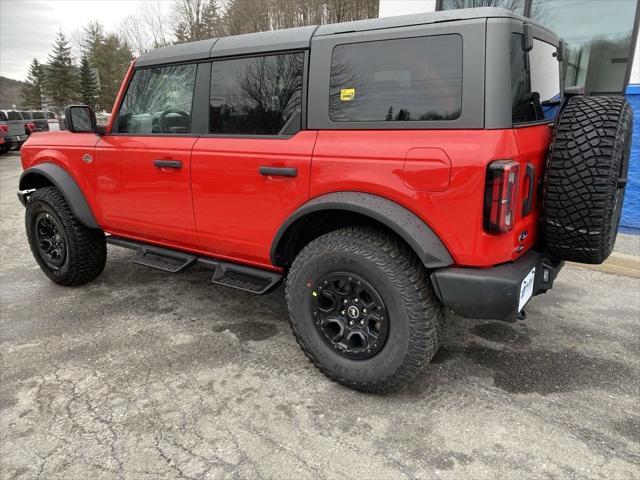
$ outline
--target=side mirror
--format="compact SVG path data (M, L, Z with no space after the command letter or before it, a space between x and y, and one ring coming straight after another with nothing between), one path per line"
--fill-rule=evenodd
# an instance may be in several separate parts
M89 106L83 105L70 105L65 108L65 121L67 130L73 133L92 133L95 131L96 123L96 117L94 112Z

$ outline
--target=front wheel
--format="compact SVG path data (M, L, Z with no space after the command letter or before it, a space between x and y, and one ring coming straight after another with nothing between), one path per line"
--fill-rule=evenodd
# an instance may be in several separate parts
M287 277L286 292L292 330L303 351L316 367L332 380L354 389L372 392L384 392L396 390L409 383L422 368L432 359L438 349L442 318L442 307L434 293L426 270L415 254L395 237L373 228L347 228L325 234L308 244L297 256Z
M95 279L103 271L106 261L107 252L105 236L102 231L86 227L75 218L61 193L54 187L47 187L38 190L31 194L26 208L25 221L26 231L31 251L42 270L52 281L65 286L76 286Z

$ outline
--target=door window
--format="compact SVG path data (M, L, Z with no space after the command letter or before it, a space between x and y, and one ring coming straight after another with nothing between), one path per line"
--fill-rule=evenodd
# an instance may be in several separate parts
M192 105L196 72L196 64L185 65L165 66L156 68L140 69L135 72L119 111L116 124L118 133L145 134L186 134L190 132Z
M275 135L295 132L301 128L301 111L304 61L304 53L283 54L212 62L210 98L210 133L215 134L265 135Z

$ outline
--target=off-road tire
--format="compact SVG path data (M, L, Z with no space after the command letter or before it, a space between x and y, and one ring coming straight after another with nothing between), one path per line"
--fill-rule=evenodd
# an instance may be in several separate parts
M286 295L291 329L303 352L318 369L333 381L357 390L381 393L397 390L409 383L434 356L438 348L443 316L443 309L434 292L426 270L415 254L394 236L374 228L352 227L334 231L321 236L311 242L296 256L286 280ZM335 271L348 271L365 279L379 291L389 313L389 335L383 347L375 356L363 360L347 358L332 350L315 327L311 305L315 284L324 275Z
M106 262L107 252L105 236L101 230L89 228L79 222L74 216L69 206L57 188L53 187L46 187L33 192L29 198L26 210L25 219L26 232L31 250L41 269L54 282L64 286L77 286L93 280L102 273ZM36 218L43 212L50 214L62 228L62 234L66 243L66 257L64 263L59 268L55 269L48 265L40 253L35 230Z
M592 264L602 263L613 251L622 207L628 167L632 127L631 110L624 97L602 96L594 97L576 96L569 99L559 115L547 164L543 198L543 235L547 250L557 259Z

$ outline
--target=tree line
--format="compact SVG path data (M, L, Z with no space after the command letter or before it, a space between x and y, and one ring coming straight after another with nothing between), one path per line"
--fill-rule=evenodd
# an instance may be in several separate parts
M33 59L22 91L23 107L40 110L45 100L52 110L57 110L71 103L84 103L98 110L111 110L121 81L132 59L154 48L216 37L319 24L332 23L378 17L378 0L175 0L170 12L164 10L160 1L151 2L141 3L136 14L124 18L117 32L107 32L99 21L92 21L81 30L77 40L80 52L79 59L74 59L70 41L62 32L58 33L45 65Z

